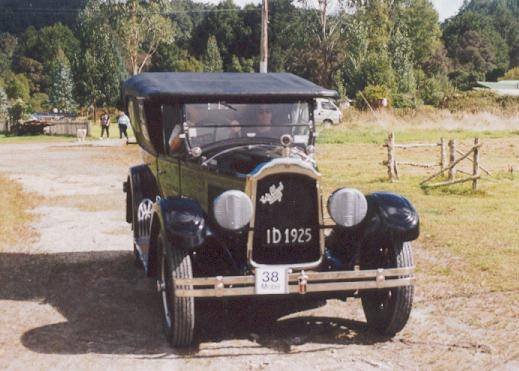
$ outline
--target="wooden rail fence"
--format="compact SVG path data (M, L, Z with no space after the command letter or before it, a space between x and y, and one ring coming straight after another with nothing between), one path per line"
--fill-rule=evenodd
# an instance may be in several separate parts
M442 137L438 143L420 143L398 144L395 141L395 136L393 132L389 132L385 146L388 154L387 160L382 163L387 167L389 180L393 182L399 180L398 167L401 165L429 168L439 167L439 170L420 182L420 186L427 188L431 188L456 184L472 181L472 186L473 190L477 190L477 181L481 178L480 169L488 175L492 174L480 164L480 149L483 144L479 142L479 138L474 138L474 144L468 151L464 152L457 148L455 140L449 140L448 142ZM440 147L440 155L439 162L431 163L422 163L410 161L398 161L396 158L396 150L399 148L403 149L418 148L428 148ZM472 172L468 172L455 168L459 163L466 159L472 162ZM429 183L434 179L443 175L447 172L448 176L447 180L433 183ZM468 177L455 179L458 172L469 176ZM457 153L461 156L456 157Z

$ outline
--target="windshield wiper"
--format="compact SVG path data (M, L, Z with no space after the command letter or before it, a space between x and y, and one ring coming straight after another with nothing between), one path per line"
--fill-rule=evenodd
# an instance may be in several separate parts
M218 102L225 107L226 107L234 111L236 111L238 110L229 104L224 102Z

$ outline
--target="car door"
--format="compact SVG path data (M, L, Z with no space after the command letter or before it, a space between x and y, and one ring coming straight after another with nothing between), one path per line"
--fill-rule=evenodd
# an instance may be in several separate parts
M175 126L181 124L181 117L179 105L166 104L168 105L162 105L162 116L164 135L163 134L164 141L163 145L164 149L163 153L159 156L157 161L158 173L158 179L160 192L163 197L172 197L180 195L180 158L184 152L182 148L174 150L169 146L170 140L169 140Z

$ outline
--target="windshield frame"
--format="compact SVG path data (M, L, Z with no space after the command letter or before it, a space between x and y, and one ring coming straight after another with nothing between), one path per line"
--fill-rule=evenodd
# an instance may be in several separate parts
M195 127L190 125L187 120L187 116L186 107L191 104L220 104L227 107L231 110L236 111L232 106L235 104L245 105L243 104L256 105L293 104L297 103L302 104L306 104L308 108L308 124L298 124L274 125L280 127L307 127L308 129L308 139L306 143L294 143L294 145L304 149L308 146L315 145L316 130L314 117L315 99L296 99L278 100L267 100L253 101L249 100L231 101L225 101L221 100L217 101L186 101L181 103L182 123L185 145L189 154L193 148L199 147L204 154L216 150L237 146L261 144L276 145L281 145L279 138L257 136L232 138L220 140L206 144L202 146L194 144L190 139L189 130ZM230 124L227 125L214 123L214 124L210 123L196 126L196 128L225 128L234 127ZM240 128L249 128L262 126L258 124L249 125L239 125Z

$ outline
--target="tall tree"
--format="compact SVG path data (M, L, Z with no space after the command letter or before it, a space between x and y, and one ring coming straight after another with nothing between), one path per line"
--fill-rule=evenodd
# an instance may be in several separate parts
M8 108L9 108L7 95L2 87L0 87L0 118L1 120L5 120L7 118Z
M509 64L509 50L507 45L501 36L494 28L491 17L477 13L471 10L467 10L448 20L444 25L444 29L443 36L449 57L453 60L456 69L479 74L481 78L495 70L506 71Z
M123 2L115 0L109 0L110 8L110 16L113 21L115 29L119 38L121 47L125 60L128 71L132 76L141 73L151 61L152 56L156 53L157 49L162 42L171 43L174 41L174 28L171 19L164 15L170 8L170 3L164 0L159 0L146 2L142 2L138 0L130 0Z
M69 62L63 51L58 51L56 60L53 64L50 77L49 96L49 104L54 108L67 112L74 111L77 107L77 105L73 98L74 83L73 82Z
M204 70L208 72L223 72L223 63L218 46L216 39L212 34L207 42L206 52L204 58Z
M327 87L337 87L334 80L341 65L344 63L345 51L344 45L340 33L345 13L343 2L336 0L322 0L317 2L317 8L309 0L301 0L301 4L305 11L302 20L305 28L305 32L303 36L306 46L311 45L311 47L306 47L299 51L295 56L294 62L299 68L304 70L304 74L315 82Z
M78 32L80 36L81 47L81 55L76 74L76 95L81 104L86 105L96 106L115 105L118 101L120 85L125 76L125 70L115 35L105 17L106 5L101 0L90 0L78 19Z

